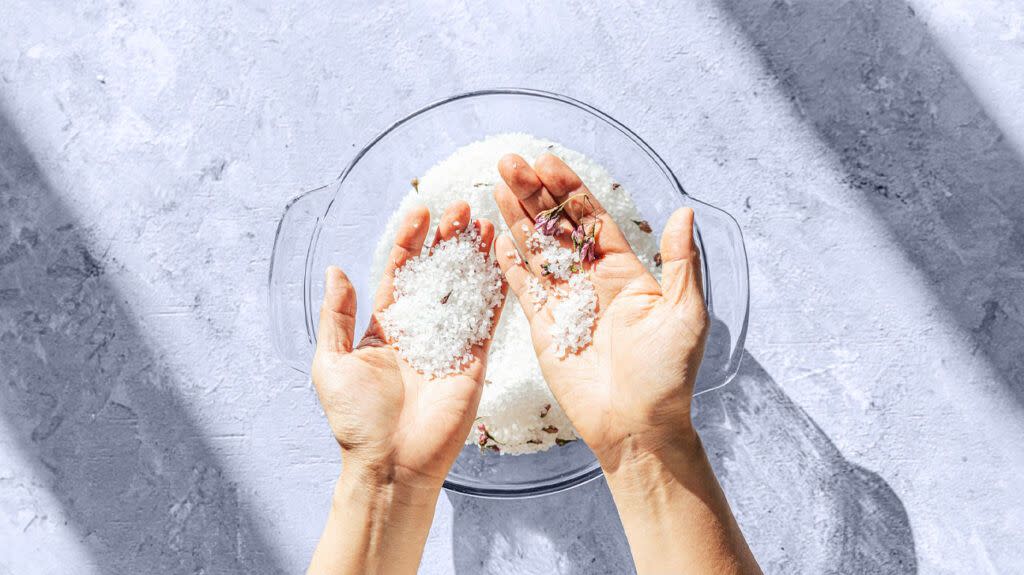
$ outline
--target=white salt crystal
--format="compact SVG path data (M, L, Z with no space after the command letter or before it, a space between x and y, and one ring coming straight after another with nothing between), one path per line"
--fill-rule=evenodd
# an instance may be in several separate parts
M527 293L531 298L535 311L540 310L544 305L548 298L548 292L539 279L531 275L527 281Z
M541 265L548 275L560 280L568 280L573 269L578 262L578 256L573 250L563 247L554 237L545 235L535 231L527 240L527 248L540 255L542 261Z
M548 330L556 346L556 355L563 358L584 348L591 343L593 326L596 318L597 298L592 281L584 274L575 274L569 279L567 289L561 289L556 292L557 302L552 310L553 323Z
M435 378L457 372L472 360L471 346L483 343L490 334L495 307L501 302L501 272L478 248L480 236L474 227L450 239L439 243L429 252L408 261L396 271L394 279L394 302L378 316L382 328L401 356L409 365L429 378Z

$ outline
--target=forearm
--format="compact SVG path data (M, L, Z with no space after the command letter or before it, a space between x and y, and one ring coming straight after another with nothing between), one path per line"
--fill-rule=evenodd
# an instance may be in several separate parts
M692 431L671 444L652 448L638 442L623 446L613 462L606 466L607 479L621 517L639 573L756 574L761 572L743 537L709 463L697 434Z
M353 473L347 475L344 471L336 485L327 522L308 569L309 574L416 573L424 545L431 525L439 489L408 488L391 483L382 484Z

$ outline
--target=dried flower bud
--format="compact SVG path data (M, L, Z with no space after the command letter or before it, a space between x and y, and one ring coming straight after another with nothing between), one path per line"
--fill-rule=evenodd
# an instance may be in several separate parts
M579 252L580 262L592 262L597 260L594 238L591 238L580 247Z
M662 257L660 252L659 252L654 255L654 261L657 267L661 267L663 262L662 261Z
M586 240L587 234L584 226L582 224L575 227L572 232L571 237L573 243L577 248L583 244Z
M539 214L538 215L534 226L536 231L548 236L556 236L559 232L559 215L558 211L550 211Z
M645 220L632 220L634 224L636 224L639 229L644 232L649 234L653 231L649 223Z
M419 191L418 187L419 185L419 179L414 177L411 181L411 184L414 189L418 194Z

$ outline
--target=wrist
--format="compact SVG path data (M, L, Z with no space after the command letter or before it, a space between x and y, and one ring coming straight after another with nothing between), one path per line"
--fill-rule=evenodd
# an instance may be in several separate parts
M334 506L354 504L377 509L391 508L412 510L421 509L428 509L432 512L440 490L440 486L426 481L398 481L396 471L352 463L345 464L334 489L333 502Z
M647 477L665 472L678 473L695 467L697 463L706 460L702 443L696 431L690 426L685 426L674 432L665 432L641 434L636 432L624 438L613 447L598 454L598 458L610 483L619 478L627 478L633 476Z

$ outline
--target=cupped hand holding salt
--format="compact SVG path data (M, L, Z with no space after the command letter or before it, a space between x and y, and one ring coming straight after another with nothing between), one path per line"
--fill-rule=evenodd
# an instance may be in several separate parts
M354 288L340 269L328 268L312 376L334 434L342 448L345 469L364 468L353 474L366 480L384 472L387 483L439 488L458 454L476 416L484 381L488 349L504 303L505 287L493 261L488 257L494 237L494 225L486 219L473 220L466 202L455 202L442 214L432 243L425 245L431 218L427 208L411 208L397 227L388 262L375 296L373 318L362 339L355 343L356 296ZM424 361L422 353L441 352L447 361ZM423 306L419 316L405 309L408 304ZM422 332L440 343L429 344L418 337ZM419 297L439 297L430 305L420 303ZM452 277L434 277L442 269ZM428 278L438 285L424 286Z

